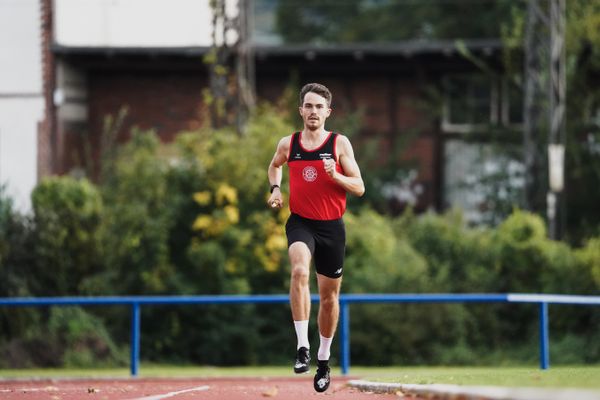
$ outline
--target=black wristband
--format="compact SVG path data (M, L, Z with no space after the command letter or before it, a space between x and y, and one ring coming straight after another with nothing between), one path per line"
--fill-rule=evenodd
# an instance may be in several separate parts
M275 188L279 188L281 187L277 184L274 184L270 186L270 193L273 193L273 191Z

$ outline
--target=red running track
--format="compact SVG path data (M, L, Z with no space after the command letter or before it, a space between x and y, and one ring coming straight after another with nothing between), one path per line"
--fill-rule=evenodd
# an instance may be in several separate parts
M333 377L329 390L323 393L318 393L313 390L312 375L305 375L300 377L280 378L184 378L170 379L164 378L98 379L94 380L80 379L8 380L0 381L0 399L13 400L158 400L166 399L175 400L216 400L253 399L294 400L323 399L392 400L400 397L390 394L379 394L359 391L346 385L350 377Z

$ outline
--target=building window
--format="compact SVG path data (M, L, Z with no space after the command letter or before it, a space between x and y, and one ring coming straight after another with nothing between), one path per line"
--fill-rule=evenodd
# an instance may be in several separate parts
M524 186L524 166L519 158L520 152L520 146L497 146L487 143L469 143L459 139L451 139L446 141L444 148L444 207L458 207L463 210L466 220L470 223L496 225L505 219L512 211L514 205L520 203Z
M443 82L444 86L444 104L442 126L442 130L446 132L461 133L467 133L477 129L482 129L492 123L496 122L497 113L494 107L495 103L496 91L492 81L486 75L479 75L472 74L468 75L458 75L446 77Z
M501 125L507 127L521 124L523 120L523 109L522 90L504 79L499 79L483 74L448 75L443 81L444 95L442 126L442 131L450 133L471 133L477 131L481 132L492 126Z

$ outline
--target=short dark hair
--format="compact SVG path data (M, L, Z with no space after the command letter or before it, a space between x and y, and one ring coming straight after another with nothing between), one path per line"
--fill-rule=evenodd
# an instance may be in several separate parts
M307 93L312 92L317 94L325 98L327 101L328 108L331 106L332 99L332 95L329 89L325 86L321 84L317 83L309 83L304 85L300 92L300 106L304 105L303 104L304 98Z

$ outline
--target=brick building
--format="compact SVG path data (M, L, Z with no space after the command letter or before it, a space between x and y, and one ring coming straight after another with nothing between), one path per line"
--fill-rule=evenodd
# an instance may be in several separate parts
M418 210L433 209L441 210L455 203L473 211L476 220L478 196L460 193L455 186L484 147L463 141L463 135L491 124L510 124L514 122L509 93L501 78L485 75L459 51L456 42L432 42L411 41L384 45L305 46L257 43L254 47L257 97L275 101L293 78L300 83L315 81L324 83L334 91L334 112L344 114L362 110L363 116L357 146L363 138L377 139L382 157L391 157L412 166L404 181L386 189L399 204L414 204ZM210 38L188 42L180 40L163 44L147 39L137 39L122 43L96 39L95 35L81 39L57 25L73 23L74 17L65 10L73 0L42 0L46 42L45 73L47 110L40 149L49 148L51 152L40 151L40 164L44 173L65 173L80 161L83 141L98 142L105 115L115 115L123 105L129 110L123 131L134 125L143 129L154 128L163 141L170 141L178 132L199 127L202 123L202 90L208 86L208 71L201 58L210 47ZM498 40L476 40L463 43L472 55L499 69L501 44ZM398 154L389 151L397 141L407 142ZM430 90L434 88L440 97L432 101ZM287 132L273 132L277 137Z

